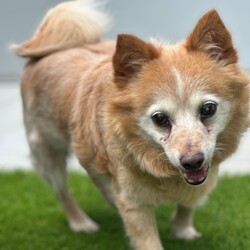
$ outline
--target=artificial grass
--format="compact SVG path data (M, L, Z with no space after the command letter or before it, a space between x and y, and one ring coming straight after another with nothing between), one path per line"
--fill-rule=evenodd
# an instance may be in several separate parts
M41 249L52 250L84 249L85 250L122 250L129 249L128 241L124 233L122 222L116 210L108 205L96 189L87 176L75 173L70 173L69 183L71 191L87 213L100 224L101 228L99 232L93 234L75 233L71 232L67 225L63 212L57 203L49 187L41 181L39 177L33 172L15 172L11 173L0 173L0 249L7 250L37 250ZM249 200L250 192L250 176L242 176L240 177L224 177L220 180L216 189L210 196L209 200L206 205L197 209L195 217L195 222L196 226L203 234L202 238L192 242L171 240L169 236L170 226L170 216L174 207L173 205L166 205L162 206L157 209L157 217L159 229L164 247L172 250L179 249L192 250L196 249L203 250L245 250L250 249L250 204Z

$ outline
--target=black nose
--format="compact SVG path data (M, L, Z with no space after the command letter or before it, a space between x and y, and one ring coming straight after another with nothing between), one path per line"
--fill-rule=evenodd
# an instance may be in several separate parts
M187 170L195 170L199 169L202 165L204 161L204 157L203 153L200 152L194 155L192 155L182 156L180 159L180 164Z

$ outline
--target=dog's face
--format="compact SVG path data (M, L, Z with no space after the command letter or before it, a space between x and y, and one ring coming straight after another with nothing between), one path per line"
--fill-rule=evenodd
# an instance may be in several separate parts
M219 147L217 140L219 134L224 130L227 125L231 115L230 93L224 85L226 78L221 76L222 73L214 69L212 64L207 63L202 65L202 58L191 58L192 56L186 54L186 57L169 64L169 68L165 69L159 65L157 72L158 79L152 79L151 84L153 88L148 87L147 92L150 88L150 94L143 96L144 100L149 98L146 105L139 108L141 115L139 119L139 125L146 135L163 148L167 157L173 166L178 169L188 183L193 184L199 184L205 181L216 147ZM143 75L140 80L145 82ZM139 92L143 94L143 87ZM147 72L153 72L147 68ZM142 99L138 103L143 103ZM216 86L220 86L219 90Z
M248 81L239 71L236 65L237 61L237 54L232 45L231 37L216 12L211 11L201 19L194 30L185 42L173 46L165 45L147 44L137 38L126 35L119 36L116 53L114 57L115 80L119 88L129 96L134 98L130 100L131 120L131 126L137 127L140 134L145 140L155 146L163 149L165 156L173 167L180 173L189 184L196 185L200 184L206 180L211 163L218 158L224 159L230 152L228 145L224 146L230 140L223 137L230 137L234 142L230 144L233 152L239 134L233 131L233 119L241 119L245 127L247 118L241 117L244 109L247 110L248 94L244 95ZM243 105L240 116L237 109Z

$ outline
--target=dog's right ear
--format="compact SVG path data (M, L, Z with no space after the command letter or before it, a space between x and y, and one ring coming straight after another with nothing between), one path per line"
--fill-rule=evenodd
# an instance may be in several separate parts
M135 77L140 71L142 66L146 63L158 57L159 56L159 52L152 44L144 42L144 41L132 35L123 34L119 35L118 34L116 49L115 53L113 57L114 78L116 83L121 86L129 81L130 79Z

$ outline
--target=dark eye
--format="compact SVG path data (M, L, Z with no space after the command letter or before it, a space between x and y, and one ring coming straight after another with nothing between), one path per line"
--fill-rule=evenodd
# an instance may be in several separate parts
M216 113L217 108L217 104L214 102L209 101L207 102L206 102L201 106L200 111L201 119L204 119L208 118L212 116Z
M156 126L161 127L171 127L171 123L168 117L165 113L161 112L155 112L151 117L152 120Z

